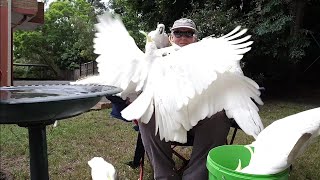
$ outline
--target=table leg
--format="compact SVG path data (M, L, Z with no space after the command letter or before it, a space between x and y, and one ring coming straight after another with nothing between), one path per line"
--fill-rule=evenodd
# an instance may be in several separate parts
M44 125L36 125L34 126L30 126L28 127L29 139L30 161L30 166L31 180L49 180L48 165L47 145L46 134L46 126Z

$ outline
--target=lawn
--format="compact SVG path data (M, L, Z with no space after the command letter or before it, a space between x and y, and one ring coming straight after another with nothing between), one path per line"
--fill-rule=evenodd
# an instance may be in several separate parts
M131 168L124 163L132 160L136 141L137 133L133 128L133 123L128 123L109 117L110 110L106 109L105 110L93 111L87 112L79 116L61 121L56 128L48 125L47 130L49 169L50 179L55 180L75 179L73 180L91 179L89 167L87 161L96 156L102 157L115 166L118 172L119 179L130 179L137 180L139 176L139 170ZM28 138L27 129L19 127L15 125L0 125L0 136L1 170L14 179L29 179L29 159ZM315 99L302 99L296 98L292 100L285 99L281 100L265 100L265 105L261 107L260 114L264 124L266 126L275 120L298 112L320 106L320 101ZM290 179L305 180L305 179L314 180L320 179L320 137L308 148L306 152L295 161L293 165L293 170L290 175ZM249 144L254 139L246 135L241 131L238 131L234 144ZM144 179L152 179L152 173L148 161L146 164ZM186 156L190 153L190 149L180 148Z

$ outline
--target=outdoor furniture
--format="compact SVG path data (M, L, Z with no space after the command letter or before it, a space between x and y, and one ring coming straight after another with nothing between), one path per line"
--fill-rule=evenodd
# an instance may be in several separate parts
M88 85L40 85L36 86L20 86L0 87L0 124L16 124L22 127L28 128L29 140L30 162L30 172L32 180L49 180L48 165L47 145L46 134L46 126L52 124L57 120L60 120L78 115L88 110L99 102L102 96L115 94L121 92L120 88L110 86Z
M137 119L136 121L135 119L136 128L135 129L138 133L134 155L133 160L127 163L130 167L134 169L138 167L140 168L140 172L139 177L140 180L143 180L144 170L145 151L143 145L140 132L139 132ZM128 106L127 102L121 98L117 96L107 96L107 100L108 99L111 101L112 105L112 110L110 114L115 118L122 120L126 122L130 122L123 118L120 113L124 108ZM183 161L181 167L177 168L178 173L179 172L183 172L187 165L189 161L189 159L180 154L175 148L178 146L193 146L193 137L189 135L188 134L187 141L188 142L184 143L172 142L172 146L173 154ZM233 131L232 136L230 141L229 143L227 139L225 144L233 144L237 131L240 128L236 122L232 119L231 120L231 128L233 128Z
M173 151L173 154L179 158L181 161L182 159L182 165L176 169L178 173L183 173L183 172L186 168L188 164L189 160L187 157L185 157L176 150L175 149L176 147L181 146L193 146L193 137L188 135L187 140L187 142L185 143L172 142L171 147ZM237 131L240 128L236 122L232 119L231 120L231 127L230 131L233 128L232 136L230 142L227 141L229 140L226 140L226 144L229 145L233 144ZM140 162L140 176L139 180L143 180L144 168L144 160L145 158L146 157L142 156ZM139 136L138 137L139 139Z
M140 167L140 174L138 179L143 180L144 168L145 153L139 130L137 128L134 130L138 131L137 141L133 160L127 163L130 167L136 169L134 168ZM109 99L112 103L112 110L111 115L116 118L128 122L127 120L122 117L120 112L128 105L124 99L123 101L120 97L116 96L108 96L107 99ZM173 154L183 161L181 168L177 168L178 172L182 172L186 167L189 161L189 159L182 156L179 152L175 150L175 147L180 146L192 146L193 144L193 138L188 136L187 141L188 139L187 143L183 144L177 142L173 142L172 144ZM237 133L238 129L241 129L234 119L230 119L231 123L231 127L230 131L233 129L232 135L230 141L226 140L226 145L230 145L233 144L235 138ZM264 87L261 87L258 89L262 92L266 91ZM138 125L137 121L135 121L136 125Z

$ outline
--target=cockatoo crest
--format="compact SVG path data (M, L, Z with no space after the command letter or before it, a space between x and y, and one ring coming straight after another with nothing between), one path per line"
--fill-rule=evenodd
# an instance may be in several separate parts
M92 180L115 180L116 178L116 173L115 169L113 165L107 162L101 157L95 157L88 161L88 164L91 168L91 172Z

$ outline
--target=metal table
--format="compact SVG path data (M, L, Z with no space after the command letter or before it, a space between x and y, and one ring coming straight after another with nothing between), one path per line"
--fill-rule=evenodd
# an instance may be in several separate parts
M16 124L22 127L28 128L29 140L30 162L30 172L32 180L49 180L46 130L46 126L52 124L57 120L60 120L78 115L88 110L99 102L102 96L111 95L121 92L120 88L110 86L92 85L38 85L34 86L18 86L0 87L0 124Z

